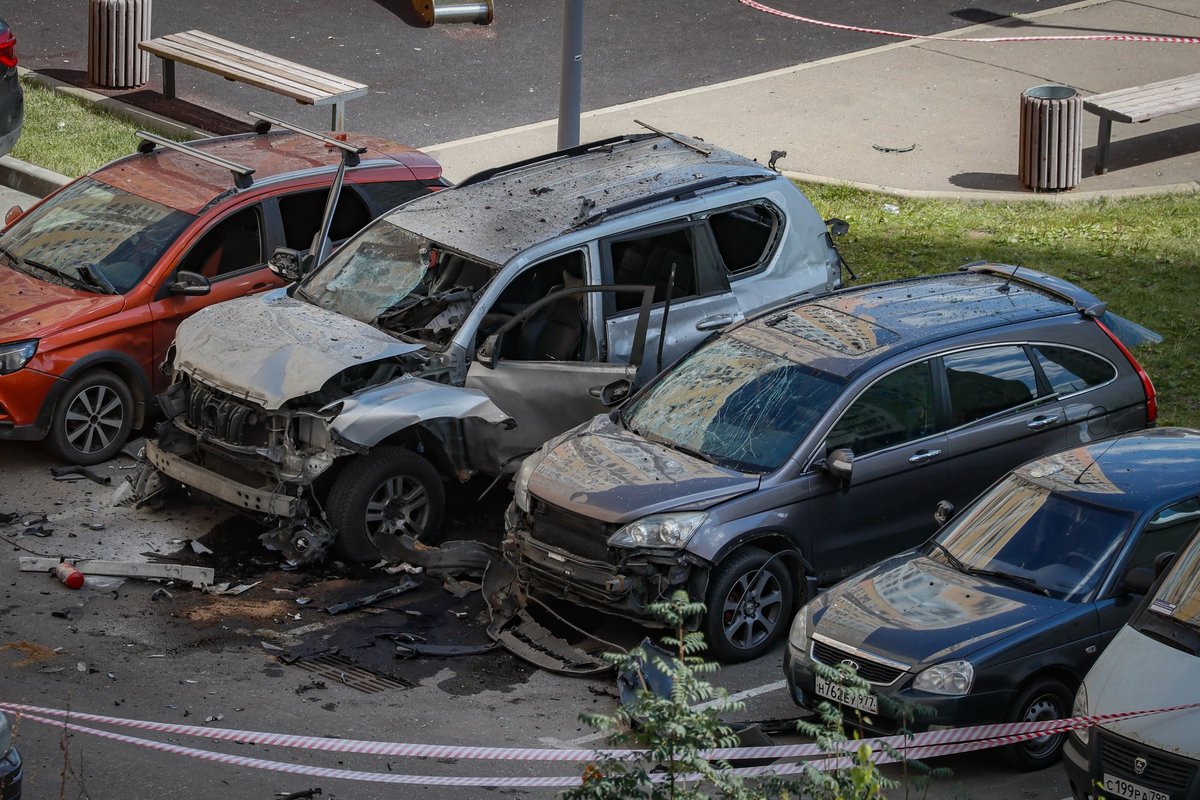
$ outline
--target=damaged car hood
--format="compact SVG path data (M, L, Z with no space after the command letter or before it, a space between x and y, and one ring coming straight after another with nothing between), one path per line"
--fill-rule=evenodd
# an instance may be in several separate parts
M328 380L347 368L381 359L400 356L421 349L420 345L403 343L370 325L279 293L235 299L211 306L182 321L177 331L175 367L196 378L253 401L272 411L290 400L319 390Z
M663 510L709 505L758 488L760 477L729 470L624 431L606 416L598 416L588 423L545 444L545 455L530 477L529 491L550 504L576 511L608 523L620 524Z

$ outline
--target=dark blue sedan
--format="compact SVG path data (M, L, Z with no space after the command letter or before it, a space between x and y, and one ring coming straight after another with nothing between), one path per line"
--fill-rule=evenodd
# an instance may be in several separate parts
M910 730L1068 717L1075 689L1095 659L1132 612L1166 560L1200 524L1200 431L1162 428L1100 441L1033 461L1009 473L922 546L889 559L842 582L801 609L792 626L784 667L794 700L809 709L825 700L838 703L867 730L890 734L903 725ZM1019 769L1039 769L1059 760L1064 736L1044 737L1004 748L1008 759ZM851 667L871 685L868 692L850 691L815 674L813 662ZM927 708L934 716L910 716L913 705Z

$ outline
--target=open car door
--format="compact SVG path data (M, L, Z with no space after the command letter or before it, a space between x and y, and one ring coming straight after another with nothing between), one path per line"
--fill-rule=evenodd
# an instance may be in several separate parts
M469 369L465 387L484 391L494 404L515 420L516 428L507 430L471 418L463 421L470 463L480 470L494 475L515 468L518 458L532 452L545 441L602 412L631 392L643 356L654 287L635 285L577 286L554 292L525 308L485 340ZM600 292L632 292L641 294L640 312L629 363L608 363L599 353L594 360L560 360L528 357L528 349L512 346L520 340L528 340L546 327L545 321L561 309L579 308L585 294ZM588 324L576 311L581 326Z

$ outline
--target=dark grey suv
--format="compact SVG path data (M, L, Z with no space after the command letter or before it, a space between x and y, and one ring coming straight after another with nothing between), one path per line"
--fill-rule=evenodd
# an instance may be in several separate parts
M595 419L547 443L518 470L504 550L532 591L644 620L647 605L681 587L708 605L702 626L714 655L729 662L756 657L784 633L796 606L822 586L924 540L934 531L934 506L943 499L962 505L1008 470L1031 459L1112 434L1144 428L1156 419L1155 389L1127 347L1160 337L1111 313L1100 300L1068 282L1026 268L976 263L955 273L860 287L781 306L712 338L638 393L623 409Z

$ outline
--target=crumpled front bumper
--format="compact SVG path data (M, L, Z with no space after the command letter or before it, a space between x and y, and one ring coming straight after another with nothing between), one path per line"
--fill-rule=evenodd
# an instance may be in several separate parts
M163 474L188 486L204 492L218 499L256 514L260 514L275 518L292 519L306 515L308 509L306 501L280 492L277 486L267 487L254 487L217 473L180 456L165 452L152 440L147 440L145 447L145 459Z

